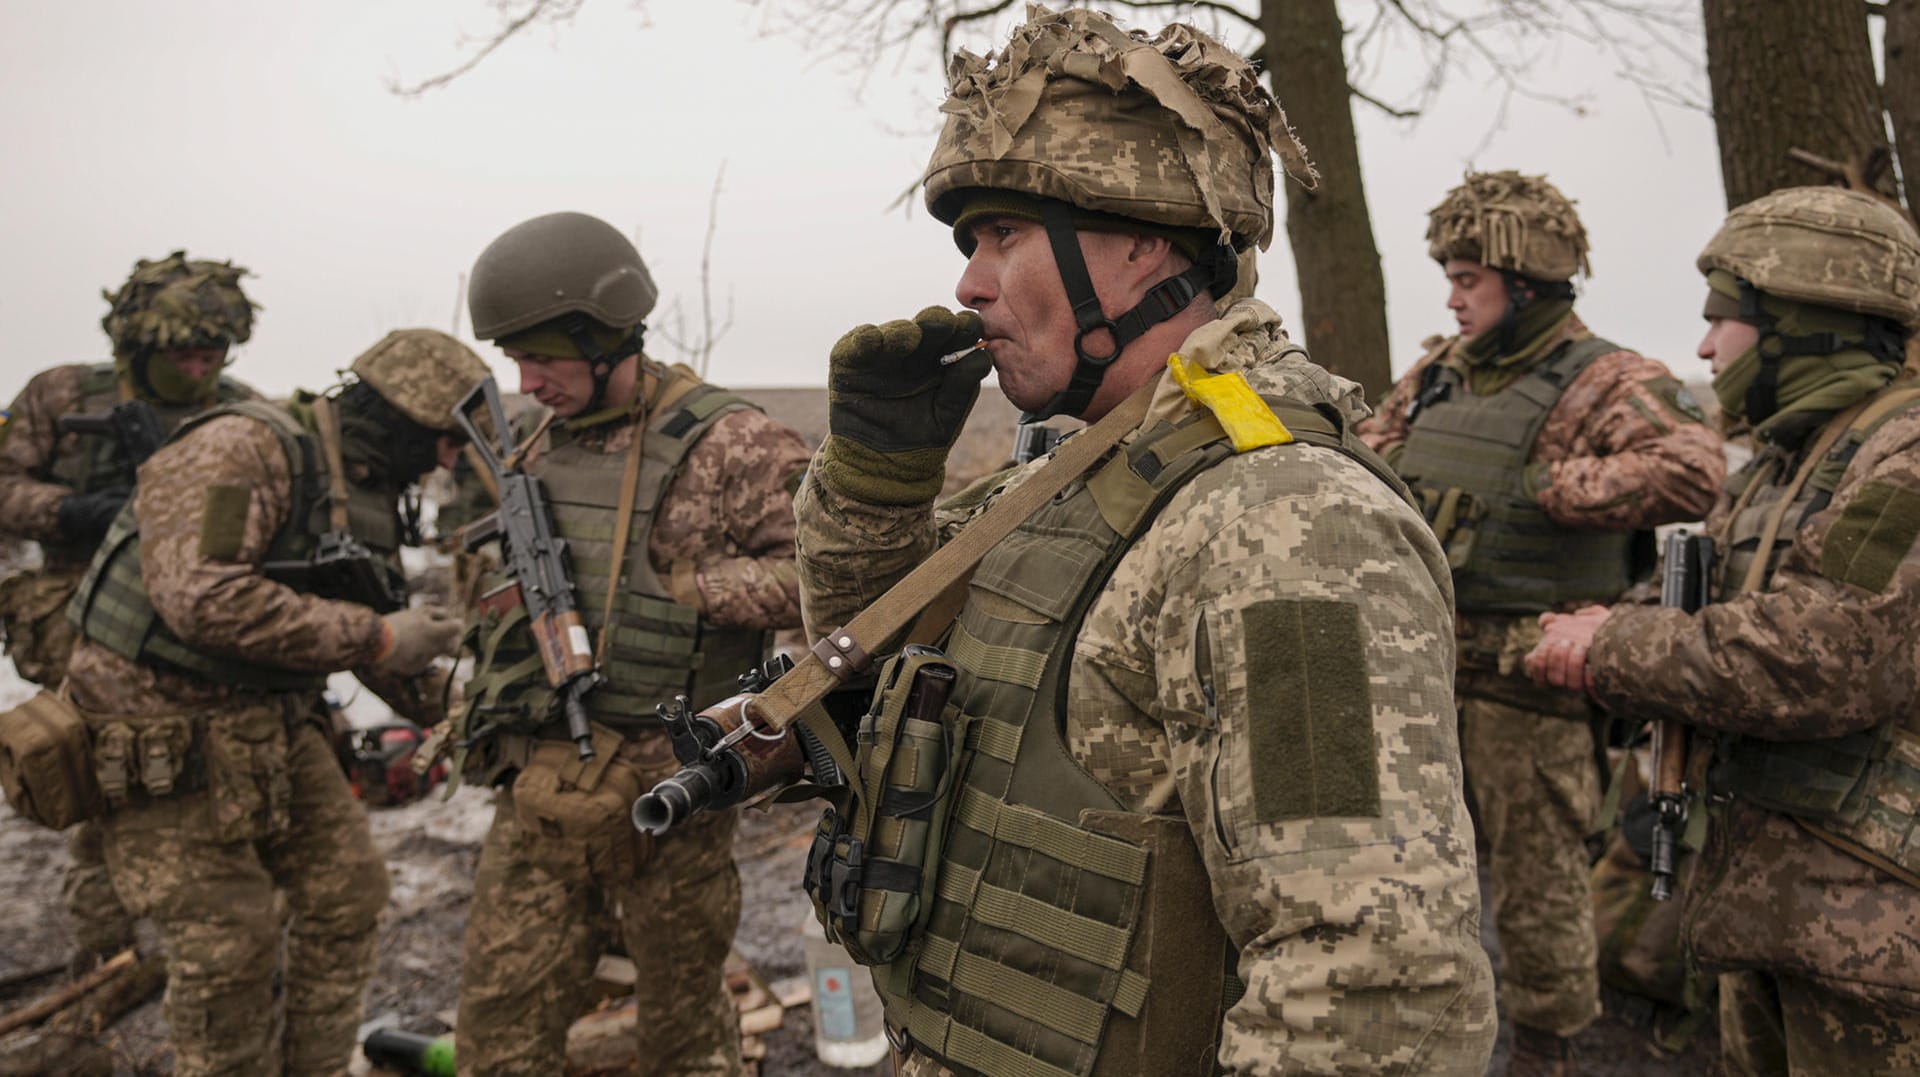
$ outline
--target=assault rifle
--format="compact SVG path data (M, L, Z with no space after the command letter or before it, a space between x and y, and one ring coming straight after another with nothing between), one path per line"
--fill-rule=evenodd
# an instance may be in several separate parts
M541 481L521 468L527 445L516 448L496 382L489 376L459 403L454 414L476 450L476 455L498 491L499 509L462 528L463 543L470 552L498 538L510 582L480 597L479 605L490 612L503 612L524 604L549 684L582 760L593 759L592 732L583 697L604 682L579 611L566 543L555 531L550 500ZM484 403L492 429L491 435L475 422L472 411Z
M330 530L320 535L312 552L305 559L262 562L261 570L272 579L312 593L365 605L382 614L394 612L407 606L406 582L398 570L349 533Z
M1652 877L1651 896L1663 902L1671 897L1675 871L1676 848L1688 816L1688 791L1686 787L1687 752L1686 727L1678 721L1663 719L1655 723L1652 744L1653 779L1649 799L1655 813L1650 860ZM1661 605L1692 613L1708 603L1714 548L1709 536L1689 534L1683 530L1670 534L1665 541Z
M138 468L161 447L166 437L152 407L145 400L131 399L116 404L108 412L64 415L57 420L56 428L60 434L71 433L112 438L119 446L124 460L127 485L133 485Z

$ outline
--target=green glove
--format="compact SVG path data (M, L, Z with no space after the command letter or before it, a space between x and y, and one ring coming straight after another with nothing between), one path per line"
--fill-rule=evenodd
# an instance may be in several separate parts
M381 652L371 664L376 672L396 676L411 676L424 670L435 658L453 653L463 634L463 621L451 612L433 607L410 607L383 616L384 645Z
M977 398L980 383L992 366L987 352L976 347L983 326L978 314L929 306L911 319L858 327L843 335L831 351L829 381L829 435L821 457L820 480L843 494L871 504L910 505L933 500L943 483L947 456ZM944 365L941 360L958 353L961 357Z

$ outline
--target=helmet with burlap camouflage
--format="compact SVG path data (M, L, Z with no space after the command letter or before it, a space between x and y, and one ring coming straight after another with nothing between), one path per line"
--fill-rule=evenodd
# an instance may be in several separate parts
M1470 173L1430 211L1427 238L1431 257L1438 262L1459 258L1541 281L1569 281L1577 274L1591 276L1587 235L1572 202L1542 176L1529 176L1510 171Z
M607 222L578 212L560 212L533 218L508 229L485 248L474 263L468 286L468 303L474 334L494 342L570 314L582 314L605 327L623 330L638 326L655 307L659 291L633 243Z
M455 406L490 373L484 361L463 343L444 333L429 329L406 329L393 331L353 361L351 372L407 418L431 430L452 431L458 428L453 415Z
M1733 209L1699 256L1697 266L1703 274L1722 269L1769 296L1888 319L1912 330L1920 327L1920 235L1901 211L1869 194L1835 186L1778 189Z
M1060 12L1030 3L1027 18L1003 48L984 58L962 49L951 62L945 124L924 176L926 202L934 217L953 225L972 193L983 189L1018 192L1061 201L1086 210L1178 228L1211 230L1237 248L1268 245L1272 237L1274 184L1271 154L1278 152L1289 175L1311 184L1313 172L1278 103L1246 60L1196 28L1175 23L1153 36L1121 30L1108 15L1082 9Z
M140 260L126 282L116 291L102 291L111 307L100 323L111 341L115 357L125 362L167 350L225 347L249 340L254 307L238 283L248 271L231 263L188 259L184 251L176 251L161 260Z

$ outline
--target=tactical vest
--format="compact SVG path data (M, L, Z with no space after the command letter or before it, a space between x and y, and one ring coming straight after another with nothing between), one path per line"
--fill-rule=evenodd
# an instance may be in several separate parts
M134 477L120 445L114 437L102 434L77 434L79 451L59 454L51 469L51 480L81 493L115 486L128 487ZM70 414L103 414L121 402L120 379L111 362L92 365L81 380L81 399ZM181 423L210 405L150 401L163 435L170 435ZM216 382L216 403L230 403L248 398L250 394L238 383L223 377ZM50 559L80 562L90 557L93 550L56 543L57 549L49 551Z
M551 502L555 529L567 545L581 618L597 650L604 626L611 622L602 668L606 681L583 700L592 719L624 733L659 727L655 706L686 693L698 708L735 693L738 676L762 661L768 637L762 630L719 627L704 621L695 609L678 603L651 564L648 539L667 492L690 450L722 415L754 406L731 393L703 383L679 399L665 416L653 416L644 432L630 535L610 615L606 602L627 452L607 453L559 430L535 467ZM519 734L563 735L560 724L547 721L551 694L521 606L496 621L482 621L475 641L477 673L465 692L470 700L469 737L494 721ZM495 754L482 777L491 780L528 746L523 744Z
M925 927L898 959L873 970L891 1033L960 1072L1027 1077L1214 1073L1221 1018L1245 987L1230 974L1235 954L1214 910L1207 876L1183 817L1144 815L1118 799L1072 759L1063 737L1067 677L1081 623L1123 556L1181 486L1233 454L1217 420L1205 412L1149 431L1034 515L980 563L946 649L959 672L947 718L959 779L943 841L920 885ZM1411 500L1391 471L1327 413L1285 399L1267 401L1299 442L1346 453Z
M180 639L153 610L142 574L139 526L131 501L112 524L68 609L68 619L82 635L131 661L190 674L212 682L265 692L309 692L325 687L326 674L290 670L197 650ZM261 401L241 401L198 414L177 427L170 442L220 416L239 415L266 425L278 438L289 462L291 499L286 520L271 540L262 562L305 562L330 527L327 469L319 440L282 407ZM352 536L390 564L400 546L401 526L393 498L349 483L348 519ZM331 598L367 603L364 596L326 593L291 577L281 582Z
M1620 347L1591 336L1562 345L1501 391L1483 396L1471 393L1460 370L1437 362L1426 368L1420 407L1414 415L1409 435L1395 460L1395 468L1417 495L1421 508L1447 552L1454 577L1457 609L1464 614L1533 615L1580 601L1610 601L1632 584L1634 532L1566 528L1554 522L1525 490L1524 477L1538 435L1564 391L1590 363Z
M1800 819L1819 835L1881 868L1904 872L1910 882L1920 869L1920 714L1911 714L1860 732L1814 741L1773 741L1727 734L1717 735L1709 788ZM1774 512L1800 461L1768 448L1729 479L1726 489L1742 506L1725 523L1715 543L1724 567L1719 579L1719 598L1737 591L1759 550L1767 519ZM1846 431L1816 466L1784 514L1772 548L1763 553L1769 560L1760 590L1769 589L1775 567L1809 519L1827 507L1859 448L1883 423L1920 405L1917 399L1863 426Z

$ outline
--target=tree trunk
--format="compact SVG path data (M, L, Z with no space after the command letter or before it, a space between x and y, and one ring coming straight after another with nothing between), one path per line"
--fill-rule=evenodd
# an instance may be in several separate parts
M1916 210L1915 200L1920 198L1920 0L1889 0L1886 9L1884 32L1885 103L1890 119L1909 211Z
M1888 146L1869 39L1865 4L1858 0L1702 0L1709 78L1727 202L1732 208L1780 187L1828 183L1832 178L1787 156L1795 146L1834 160L1855 162L1872 150ZM1893 192L1890 176L1883 183L1888 194Z
M1343 31L1335 0L1266 0L1261 13L1265 60L1271 83L1321 173L1318 190L1309 191L1284 178L1288 237L1298 272L1306 347L1320 365L1363 384L1369 400L1378 400L1391 386L1384 282L1363 186L1343 52Z

